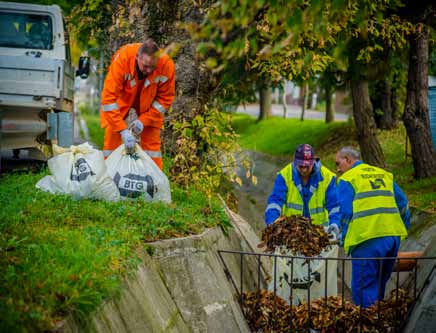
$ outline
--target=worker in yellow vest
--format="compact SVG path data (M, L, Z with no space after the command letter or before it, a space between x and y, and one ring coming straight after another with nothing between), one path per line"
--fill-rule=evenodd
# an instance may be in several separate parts
M380 168L366 164L361 161L359 152L352 147L345 147L338 151L336 158L337 171L339 176L338 189L341 215L342 239L345 252L353 258L371 258L396 257L400 244L400 239L407 237L407 230L410 225L410 213L406 196L394 181L392 174ZM377 260L367 260L361 259L352 261L352 294L354 303L363 307L367 307L384 298L386 284L392 272L395 261L394 259Z
M329 226L329 232L335 233L337 238L339 235L339 227L340 223L339 206L335 174L322 165L320 159L316 158L312 147L308 144L300 144L295 151L293 162L289 164L277 174L272 192L269 196L265 213L265 223L268 225L272 224L277 218L281 216L301 215L311 219L313 224Z

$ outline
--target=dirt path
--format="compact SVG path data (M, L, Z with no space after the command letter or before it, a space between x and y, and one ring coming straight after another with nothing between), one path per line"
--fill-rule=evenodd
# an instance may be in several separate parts
M277 172L281 170L290 161L290 157L278 157L272 156L262 153L251 151L243 151L252 159L253 163L251 172L257 177L258 182L256 186L245 177L246 171L241 168L238 168L238 175L243 181L242 187L235 185L234 190L239 202L238 203L238 212L243 218L249 222L259 236L264 228L264 212L267 199L272 189Z

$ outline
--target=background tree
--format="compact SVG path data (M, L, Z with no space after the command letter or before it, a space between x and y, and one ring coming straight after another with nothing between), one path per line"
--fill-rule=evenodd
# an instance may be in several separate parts
M387 130L393 129L398 126L404 105L406 95L407 73L407 55L408 47L395 53L391 52L388 47L383 47L386 50L384 60L380 59L381 66L376 78L370 82L370 97L373 105L376 124L378 129Z
M337 63L331 63L320 76L318 83L322 89L323 95L325 102L325 122L330 123L334 121L335 117L335 111L333 105L333 94L338 88L342 88L345 84L344 77L345 79L345 72L344 72L338 68Z
M191 62L186 62L187 68L192 68L186 72L187 82L177 82L183 85L190 82L186 89L195 96L186 103L181 98L179 107L175 102L173 118L180 114L191 120L211 97L219 103L230 100L235 104L252 99L256 88L254 83L269 80L273 86L286 79L304 81L321 73L332 63L345 62L353 98L353 110L358 138L364 160L372 164L384 166L384 158L377 138L372 106L369 94L368 81L378 78L380 64L385 58L387 49L395 55L405 48L410 34L422 31L417 24L424 20L418 18L406 20L401 16L403 3L398 0L356 1L267 1L260 0L254 1L242 0L238 1L202 2L190 8L191 4L181 0L174 2L165 2L149 1L144 3L112 1L112 5L116 9L109 32L115 37L112 41L121 40L124 27L130 22L139 22L127 29L125 33L135 35L135 30L146 32L158 39L162 36L180 36L179 43ZM180 19L198 44L192 43L188 35L180 31L176 23ZM404 113L408 124L423 116L415 112ZM413 146L417 145L419 140L409 135ZM429 133L428 122L420 121L425 129ZM176 57L176 65L186 65ZM200 144L196 149L201 152L205 146ZM433 153L428 153L430 161L434 161ZM152 21L157 17L162 17L162 22ZM424 132L424 139L428 149L428 139ZM202 59L196 58L195 47ZM408 99L410 106L413 99L411 95ZM414 152L414 160L420 157ZM419 91L423 91L423 86L419 86ZM185 88L180 95L184 97ZM416 173L424 175L429 173Z
M403 120L411 144L413 161L415 173L415 177L420 178L432 176L436 175L436 153L434 149L431 134L428 110L428 77L429 55L429 37L430 29L436 24L436 5L425 2L414 3L416 2L407 1L406 6L400 13L417 26L413 33L409 38L410 47L406 105Z
M270 80L265 80L259 83L259 98L260 110L258 120L259 121L269 118L272 114L272 96L271 85L269 81Z
M381 166L385 164L382 150L376 136L376 129L368 87L368 80L372 78L371 70L379 60L386 44L392 51L404 47L411 26L393 14L401 4L397 0L385 1L326 1L322 3L316 1L272 2L254 1L252 8L244 8L245 1L234 3L230 1L223 1L214 6L214 15L209 15L202 26L201 32L215 58L220 58L216 65L225 68L228 62L239 55L237 48L243 40L249 40L252 52L247 54L246 67L251 71L269 75L273 82L285 78L292 80L298 79L305 81L323 71L329 64L337 59L341 61L345 58L348 62L348 73L353 99L353 110L360 148L364 159L369 163ZM248 23L254 21L258 12L262 12L261 20L258 25L266 25L261 46L257 44L257 31ZM224 35L227 42L230 37L232 41L223 46L221 41Z

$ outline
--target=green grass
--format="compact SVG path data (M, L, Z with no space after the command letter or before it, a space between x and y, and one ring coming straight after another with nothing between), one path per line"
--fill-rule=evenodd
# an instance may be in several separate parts
M321 159L324 165L335 171L335 157L337 150L346 145L358 146L354 126L351 122L345 123L335 123L328 125L321 121L314 120L310 121L306 120L302 122L296 119L273 118L258 122L254 118L247 115L235 114L232 121L234 129L240 136L239 141L241 146L246 149L260 151L267 154L292 156L297 145L303 143L309 143L315 148L315 152ZM402 125L391 131L379 131L378 137L386 159L387 169L394 174L395 179L401 188L406 192L411 206L430 212L436 212L436 177L419 180L413 178L413 166L411 157L406 157L405 151L406 141L406 131Z
M315 107L315 109L316 111L325 112L326 108L326 102L324 101L317 103Z
M207 227L220 226L227 227L230 223L217 199L208 200L202 193L192 191L186 192L174 186L172 192L173 203L169 205L157 203L152 204L139 201L112 203L91 200L75 201L67 196L49 194L35 189L36 182L47 174L47 169L35 174L11 174L0 179L0 272L0 332L44 331L50 329L67 314L72 313L80 318L94 309L106 298L117 293L123 276L134 269L138 261L136 249L143 247L145 242L200 233Z
M88 128L90 140L95 144L96 148L101 149L103 148L104 136L104 129L100 127L100 119L98 114L82 114L82 116L86 123Z
M104 141L104 129L100 125L100 116L98 108L92 109L88 104L84 104L79 106L81 116L85 121L87 125L90 139L97 149L102 149Z
M253 117L247 115L235 114L232 121L232 125L235 130L240 136L240 143L243 148L262 152L274 155L289 155L293 153L298 145L304 143L308 143L315 147L319 146L323 142L327 140L331 132L335 130L341 130L347 127L347 123L339 123L325 124L324 122L313 120L306 120L302 122L297 119L286 119L275 117L259 122Z

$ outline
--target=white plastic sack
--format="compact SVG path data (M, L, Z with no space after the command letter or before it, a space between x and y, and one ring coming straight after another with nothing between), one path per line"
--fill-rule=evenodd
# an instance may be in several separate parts
M310 300L325 298L326 282L325 272L326 268L326 260L310 260L310 272L307 260L294 258L292 263L290 258L281 258L277 257L276 284L276 294L292 305L297 305L308 302L308 288L310 288ZM327 269L327 296L337 296L337 260L328 260ZM321 252L319 256L325 258L338 258L338 245L332 245L327 247ZM303 255L294 253L289 250L282 247L276 249L275 254L291 256L298 256L302 257ZM272 279L268 286L268 291L274 291L274 266L273 264L271 275ZM291 289L292 284L292 304L290 301ZM291 267L294 272L291 274Z
M124 145L120 145L116 150L111 153L106 162L108 173L112 178L119 190L122 199L133 199L141 197L146 201L152 202L159 201L170 203L171 199L170 185L168 179L155 163L141 148L137 143L135 149L135 153L131 155L126 153Z
M51 175L46 176L39 181L36 185L37 188L54 194L59 193L72 195L76 199L83 199L85 198L98 199L109 201L118 201L120 198L117 188L108 174L107 171L102 151L96 150L86 142L77 146L70 146L70 148L64 148L54 145L53 150L55 156L48 161L48 165Z

